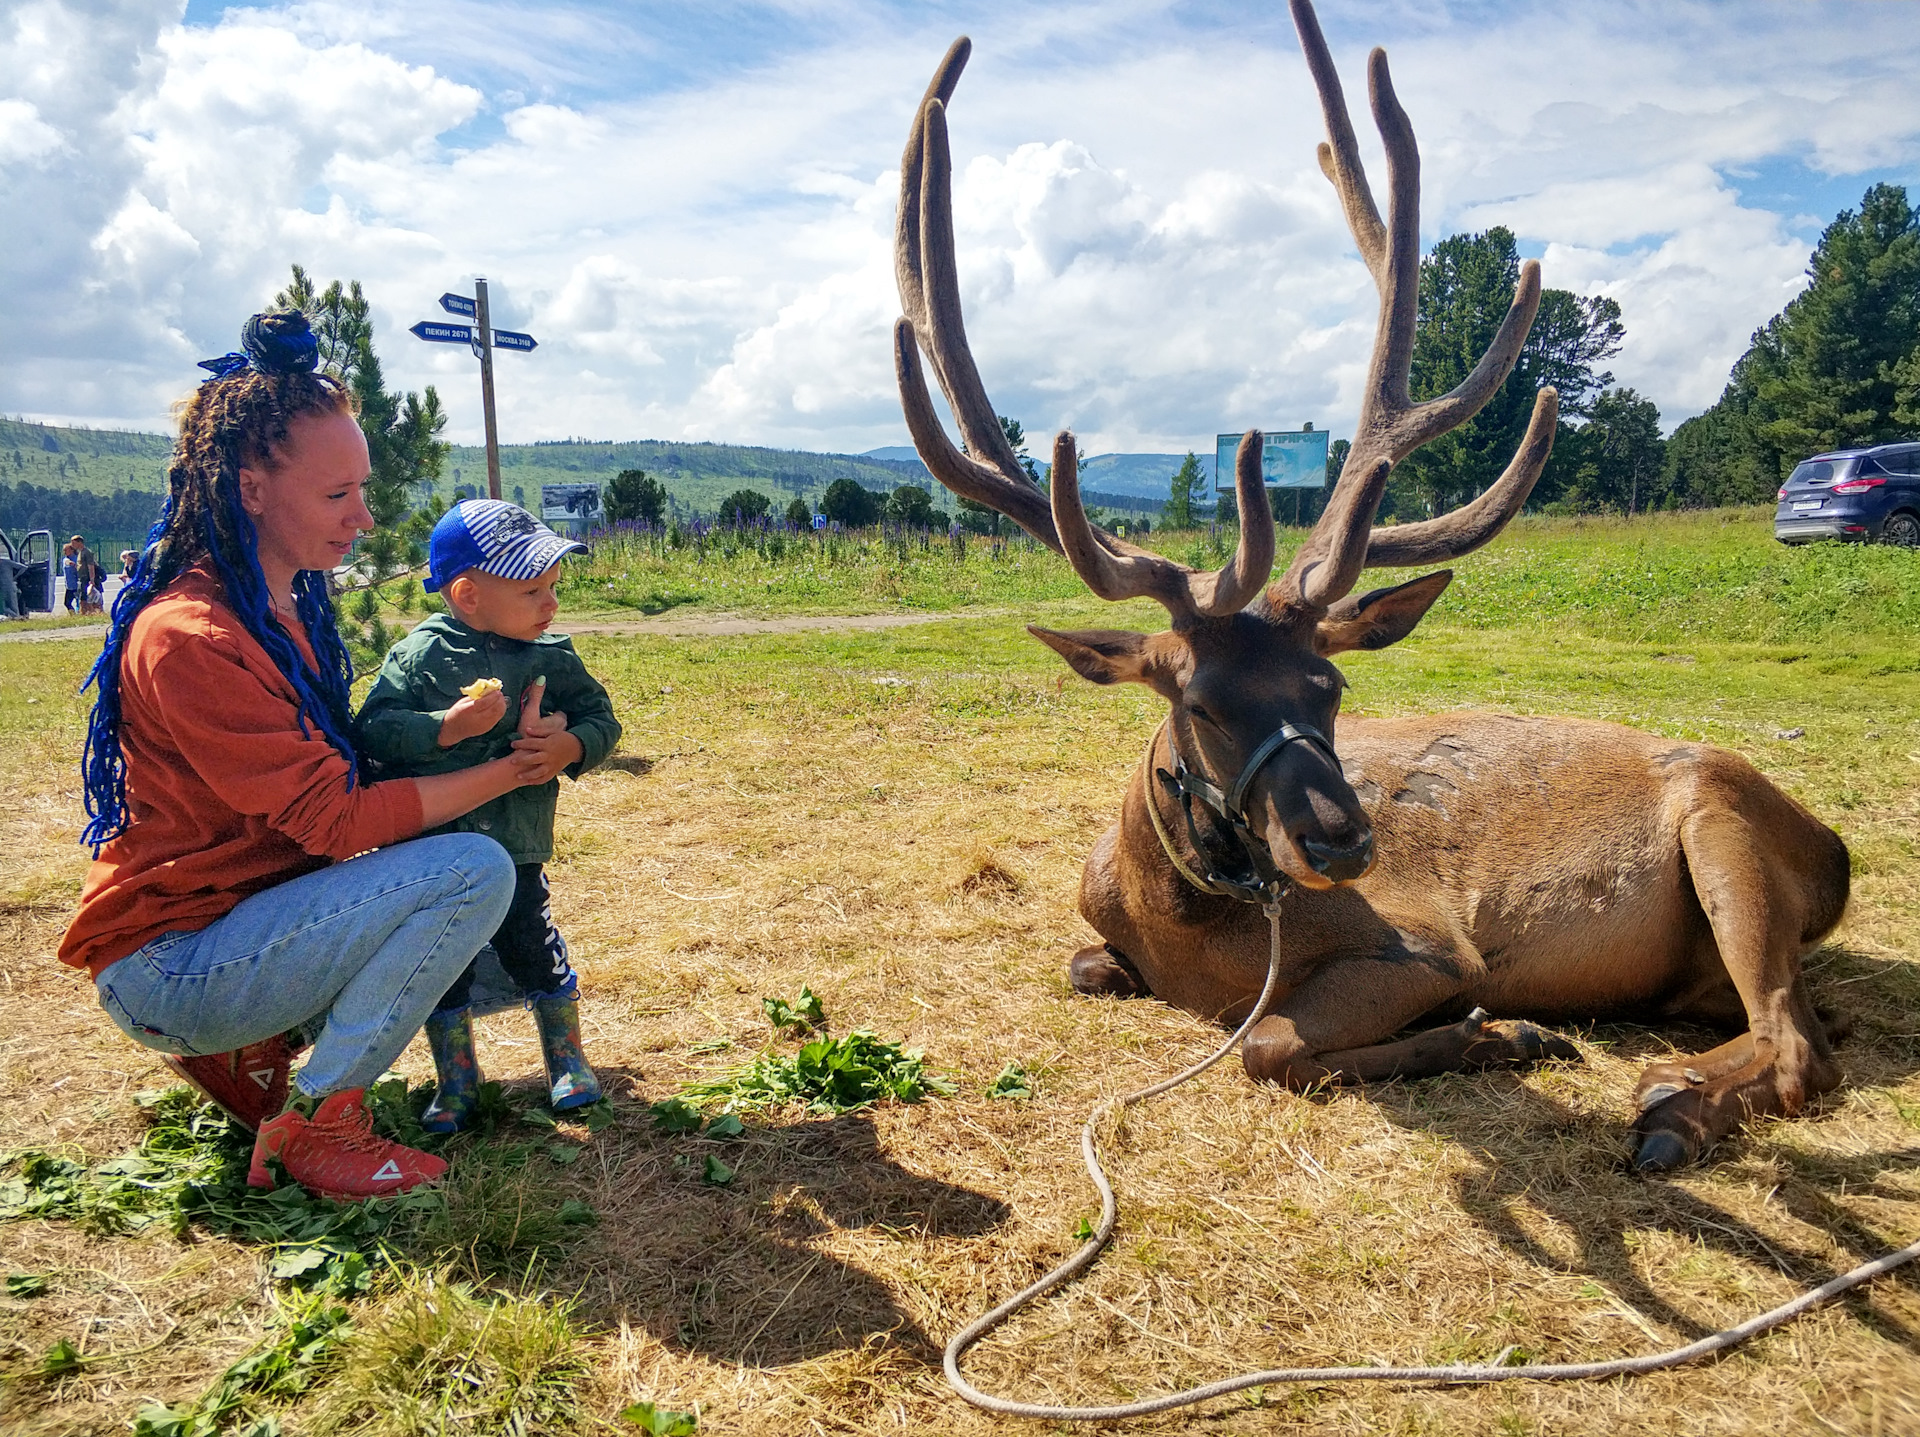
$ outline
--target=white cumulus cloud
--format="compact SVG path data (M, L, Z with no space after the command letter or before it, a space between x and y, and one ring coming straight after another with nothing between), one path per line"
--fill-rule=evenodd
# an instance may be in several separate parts
M1311 154L1321 119L1283 11L1122 0L1047 8L973 0L939 11L893 3L620 6L597 0L379 0L245 7L186 25L179 0L0 0L0 188L10 239L0 250L0 312L12 349L0 368L0 409L158 428L199 357L224 350L294 263L366 284L392 380L440 386L460 439L479 433L472 358L405 334L441 293L489 276L498 323L537 335L536 353L502 357L498 388L506 437L687 437L853 449L903 441L887 336L897 309L889 252L899 144L926 77L955 29L972 29L979 48L952 108L959 260L970 335L995 404L1041 434L1071 423L1091 450L1206 447L1217 428L1351 423L1373 328L1373 291ZM1423 148L1424 238L1505 223L1558 286L1620 299L1629 337L1613 369L1676 420L1712 402L1751 331L1794 294L1817 228L1866 184L1920 161L1919 35L1900 6L1675 5L1569 9L1537 0L1416 7L1378 0L1324 16L1379 184L1361 69L1368 44L1385 43Z

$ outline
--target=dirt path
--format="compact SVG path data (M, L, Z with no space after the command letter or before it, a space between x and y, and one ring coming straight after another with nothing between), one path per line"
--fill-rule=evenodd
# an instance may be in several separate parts
M725 614L701 618L660 618L625 621L585 621L561 624L563 632L572 635L643 635L706 637L842 630L854 631L891 629L952 619L996 617L1010 610L989 608L939 612L915 612L860 615L800 615L757 618ZM47 642L103 638L104 626L93 624L10 633L0 628L0 642Z

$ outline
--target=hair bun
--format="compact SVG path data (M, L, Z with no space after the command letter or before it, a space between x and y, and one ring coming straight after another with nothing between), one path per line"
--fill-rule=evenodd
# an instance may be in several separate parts
M318 361L318 345L305 314L298 309L254 314L245 324L242 334L242 346L254 368L265 374L278 375L314 371Z

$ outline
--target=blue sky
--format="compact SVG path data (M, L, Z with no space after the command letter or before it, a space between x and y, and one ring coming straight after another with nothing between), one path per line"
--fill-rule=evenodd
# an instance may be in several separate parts
M912 106L949 39L970 32L976 53L952 110L961 270L970 334L995 403L1038 434L1072 424L1091 451L1204 448L1219 429L1351 423L1372 329L1374 297L1312 157L1320 123L1284 6L1225 3L517 3L459 0L231 4L170 0L0 0L0 206L25 219L0 255L0 411L157 429L203 355L224 351L294 263L368 286L391 379L439 386L461 440L479 433L473 361L405 333L442 291L490 275L501 323L537 334L541 350L500 361L503 436L696 438L853 450L904 441L888 356L894 169ZM1362 94L1365 49L1384 44L1422 144L1425 236L1507 223L1552 284L1620 300L1629 336L1614 373L1659 404L1669 425L1712 402L1750 333L1792 297L1819 229L1874 181L1920 181L1920 29L1906 5L1356 3L1322 6L1350 97Z

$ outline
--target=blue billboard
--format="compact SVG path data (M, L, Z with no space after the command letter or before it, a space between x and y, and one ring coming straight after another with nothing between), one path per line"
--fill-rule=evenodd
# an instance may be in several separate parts
M1263 431L1262 478L1269 488L1321 488L1325 486L1329 449L1329 431L1308 429L1303 431ZM1216 493L1226 493L1234 488L1235 460L1242 434L1234 433L1217 435L1214 473Z

